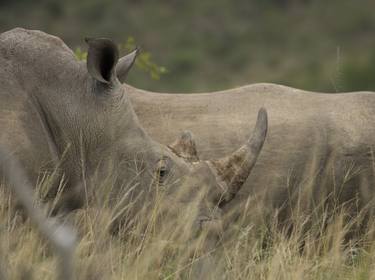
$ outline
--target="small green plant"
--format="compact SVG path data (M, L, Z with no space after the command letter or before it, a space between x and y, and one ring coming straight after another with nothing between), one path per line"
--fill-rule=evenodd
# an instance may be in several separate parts
M163 74L167 73L167 69L165 67L157 65L152 59L151 53L143 50L142 49L136 60L135 64L137 68L144 72L148 73L153 80L159 80ZM119 50L123 53L127 53L133 51L137 46L134 37L128 37L125 43L119 44ZM78 60L87 60L87 52L83 50L79 47L77 47L74 52Z
M135 63L136 66L141 70L147 73L149 73L150 77L155 80L159 80L161 76L162 75L166 73L167 73L167 69L165 67L157 65L156 63L152 61L152 56L150 52L144 51L142 49ZM124 43L119 45L120 51L129 52L133 50L137 47L136 44L135 39L132 37L128 37L127 41Z
M74 52L76 57L78 58L76 59L83 61L87 59L87 52L82 50L80 47L77 47Z

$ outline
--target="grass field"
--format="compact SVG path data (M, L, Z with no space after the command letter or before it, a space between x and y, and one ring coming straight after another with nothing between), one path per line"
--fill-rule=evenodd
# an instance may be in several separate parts
M63 223L70 223L76 230L79 236L74 259L74 268L77 279L197 279L197 272L202 266L205 270L204 279L363 279L375 279L375 260L374 235L372 230L361 236L361 240L345 243L344 238L349 226L343 223L343 215L339 215L329 221L324 231L322 225L328 216L322 215L308 231L303 230L306 217L297 217L293 233L288 237L276 226L271 217L263 215L262 207L255 201L248 201L244 215L228 226L219 243L213 251L207 252L202 249L203 240L188 241L188 233L194 214L194 210L182 211L173 219L163 219L163 207L172 207L164 202L162 194L156 197L151 208L147 207L131 218L131 225L126 229L120 227L119 234L111 234L111 224L119 213L126 215L128 210L111 204L106 195L107 187L100 187L90 203L85 207L60 218ZM0 232L0 270L4 279L55 279L57 260L52 247L46 240L42 239L38 231L21 212L15 210L12 196L4 184L0 189L0 218L2 222ZM38 206L46 184L39 184L35 197Z

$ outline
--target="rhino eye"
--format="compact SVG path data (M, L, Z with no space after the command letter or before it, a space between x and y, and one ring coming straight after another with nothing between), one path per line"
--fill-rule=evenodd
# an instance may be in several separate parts
M167 158L164 158L158 161L160 162L157 163L156 174L156 179L158 180L159 184L164 184L167 177L169 172L169 168L168 164L169 162Z
M159 169L159 183L162 184L166 181L165 180L167 173L167 169L164 167L163 167Z

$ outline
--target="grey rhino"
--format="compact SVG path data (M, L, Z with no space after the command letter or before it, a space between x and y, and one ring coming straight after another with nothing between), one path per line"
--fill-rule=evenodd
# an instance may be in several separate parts
M375 94L371 92L357 92L332 94L309 92L275 84L261 83L218 92L179 94L151 92L135 88L124 83L140 121L152 137L163 143L168 143L182 129L189 129L196 135L197 147L202 159L220 157L233 151L249 135L246 129L249 120L259 106L267 107L270 123L268 135L265 146L254 168L233 204L245 203L250 197L259 196L264 204L263 210L276 217L280 225L292 226L293 212L296 206L305 218L316 210L317 206L323 209L337 209L342 206L349 212L351 217L361 217L359 224L365 225L369 215L373 210L374 186L375 109Z
M132 65L137 54L137 50L124 57L119 59L117 46L107 38L87 39L89 45L87 63L79 62L72 51L58 38L39 31L34 31L17 28L0 34L0 127L1 131L0 144L18 160L34 183L49 174L54 178L58 186L62 180L65 187L58 211L69 210L82 206L90 198L90 194L96 187L110 178L113 186L112 197L130 205L136 210L141 208L147 198L156 192L157 186L171 186L164 190L172 203L183 206L196 202L198 210L194 223L199 225L194 235L207 225L220 223L222 215L220 208L231 201L250 173L261 150L267 133L267 114L265 109L260 109L256 126L252 137L234 153L218 160L199 160L195 148L191 133L185 132L174 142L168 146L155 142L141 126L135 113L125 87L121 85L117 76L124 78ZM175 193L182 188L186 196L180 197ZM218 238L218 234L214 233L207 239ZM55 195L56 189L52 188L51 196ZM198 202L194 201L203 193ZM126 198L120 195L126 193Z

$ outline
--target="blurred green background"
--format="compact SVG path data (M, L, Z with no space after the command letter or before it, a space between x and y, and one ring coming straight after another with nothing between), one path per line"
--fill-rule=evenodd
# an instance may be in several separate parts
M217 90L258 82L272 82L309 90L329 92L360 90L375 90L375 0L239 0L235 1L215 0L125 0L0 0L0 32L17 26L41 30L59 36L73 49L79 48L86 49L82 39L87 36L97 36L114 38L118 43L126 43L131 36L135 42L152 55L150 59L158 65L166 68L167 72L158 79L151 79L149 74L136 67L129 77L129 84L146 89L160 91L187 92Z

